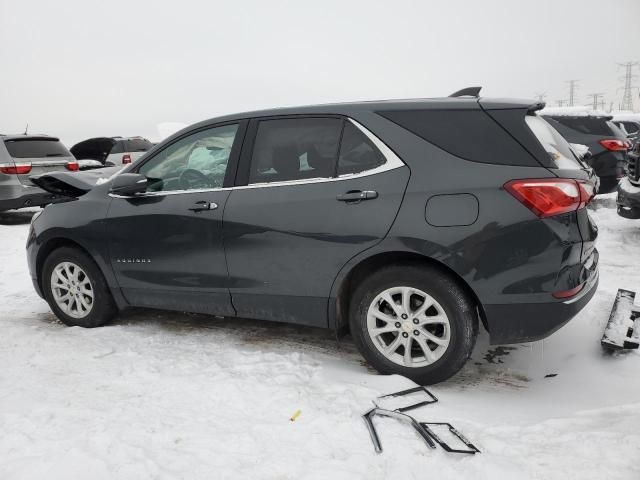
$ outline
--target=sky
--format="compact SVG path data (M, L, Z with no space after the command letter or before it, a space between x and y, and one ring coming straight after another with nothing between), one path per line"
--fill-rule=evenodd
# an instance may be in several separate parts
M189 123L229 113L271 107L344 101L445 96L465 86L481 85L485 96L530 98L543 93L549 105L568 98L568 79L578 79L577 104L588 104L590 93L604 93L607 101L619 105L623 71L616 63L640 60L640 0L500 0L376 1L321 0L311 1L259 0L213 1L182 0L178 2L123 0L0 0L0 133L19 133L29 124L29 132L57 135L68 145L93 136L142 135L159 141L158 125L167 122ZM634 92L636 110L640 110L640 97Z

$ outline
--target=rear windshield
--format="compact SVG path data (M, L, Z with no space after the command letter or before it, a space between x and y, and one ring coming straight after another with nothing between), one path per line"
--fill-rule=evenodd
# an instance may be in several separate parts
M582 116L578 117L560 116L552 116L551 118L570 129L580 133L594 135L611 136L612 134L611 124L606 119L607 117Z
M546 121L542 118L536 115L527 115L525 118L527 124L550 157L556 168L563 169L580 169L584 167L573 153L567 141Z
M46 158L72 156L68 150L58 139L50 138L32 139L13 139L4 141L6 147L12 158Z

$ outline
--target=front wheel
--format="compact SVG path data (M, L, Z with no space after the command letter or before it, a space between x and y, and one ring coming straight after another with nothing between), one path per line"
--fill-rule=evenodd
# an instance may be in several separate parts
M435 268L396 265L379 270L357 287L352 298L350 313L350 328L356 344L362 354L372 366L382 373L403 375L423 385L437 383L454 375L465 363L471 355L477 335L477 316L473 302L454 279Z
M100 326L106 323L116 315L117 309L103 275L93 260L86 254L78 249L63 247L51 252L44 263L41 280L45 297L56 316L64 323L69 326L94 327Z

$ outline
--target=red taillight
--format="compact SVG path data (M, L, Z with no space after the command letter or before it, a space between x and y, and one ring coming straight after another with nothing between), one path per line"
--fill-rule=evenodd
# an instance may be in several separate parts
M538 216L544 218L574 211L587 204L589 193L585 188L584 193L579 183L571 179L523 179L510 181L503 186L506 190Z
M595 186L591 183L586 181L578 180L577 181L580 191L580 197L581 203L578 208L582 208L589 204L591 200L595 197Z
M122 156L122 164L128 164L132 163L132 160L130 155L128 154L126 154Z
M572 289L553 293L552 294L553 297L559 299L563 299L572 297L576 295L583 289L584 285L584 283Z
M79 166L78 162L67 162L65 166L66 168L67 169L71 171L77 171L79 170Z
M32 167L31 163L17 163L13 164L0 164L0 172L6 174L27 174L31 172Z
M628 145L626 141L621 140L617 139L603 139L598 142L605 148L610 151L625 151L628 149Z

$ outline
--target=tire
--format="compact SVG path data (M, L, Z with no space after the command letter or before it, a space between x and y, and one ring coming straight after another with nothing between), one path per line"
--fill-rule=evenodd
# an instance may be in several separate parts
M79 326L87 328L102 326L114 318L118 311L112 296L100 269L88 255L78 249L66 247L62 247L51 252L44 262L41 281L45 298L55 315L65 324L69 326Z
M477 337L478 329L477 313L474 303L455 279L435 268L426 266L394 265L376 271L355 288L350 305L349 318L351 333L360 352L375 369L384 374L400 374L423 386L445 381L459 371L470 357ZM404 306L404 298L409 298L408 314ZM386 348L392 352L386 354L381 351ZM395 308L388 303L389 299L394 302ZM408 364L406 354L408 349L410 358ZM422 305L424 313L418 314ZM379 316L395 322L382 320ZM406 316L401 318L398 313Z

